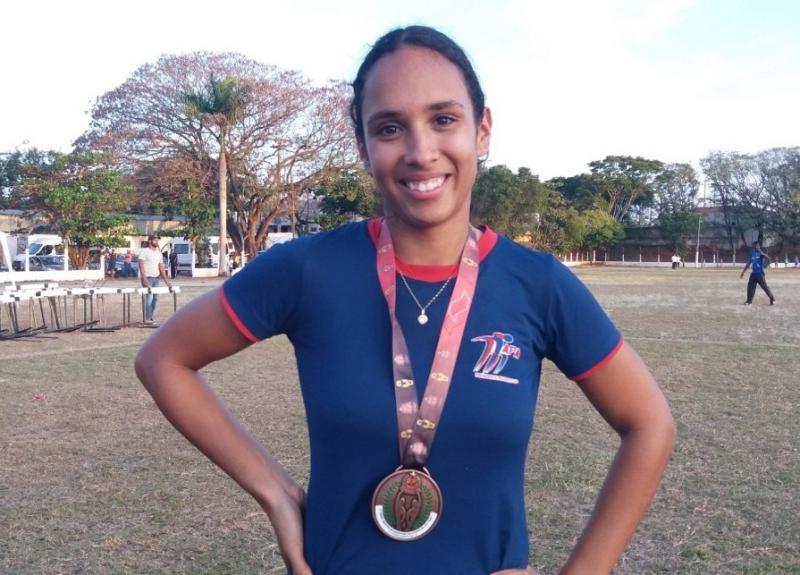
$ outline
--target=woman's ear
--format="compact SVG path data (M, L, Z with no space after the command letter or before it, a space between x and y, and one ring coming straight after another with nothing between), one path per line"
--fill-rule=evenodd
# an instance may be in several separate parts
M492 117L490 108L486 107L480 122L477 128L477 137L476 146L478 158L488 156L490 145L492 122Z

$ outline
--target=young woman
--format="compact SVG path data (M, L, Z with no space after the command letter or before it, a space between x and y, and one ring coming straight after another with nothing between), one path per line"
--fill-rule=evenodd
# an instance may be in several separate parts
M523 488L524 464L533 422L542 359L550 358L584 393L622 439L593 514L561 573L608 573L619 558L654 494L673 445L674 427L668 406L648 370L575 275L550 256L522 248L488 229L469 225L470 199L480 157L488 153L492 123L478 79L462 50L447 37L428 27L393 30L376 42L357 74L351 111L361 156L383 202L384 217L276 246L217 289L187 305L148 340L136 360L137 374L171 423L257 500L271 520L283 557L292 573L531 574ZM294 345L309 427L311 467L308 495L220 403L197 370L276 333L286 333Z

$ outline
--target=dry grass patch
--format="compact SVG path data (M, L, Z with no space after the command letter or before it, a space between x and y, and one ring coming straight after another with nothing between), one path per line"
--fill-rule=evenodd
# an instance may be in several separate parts
M284 573L266 517L255 503L186 443L160 415L132 373L132 360L148 330L128 329L106 334L73 333L36 341L0 342L0 526L0 573ZM650 366L670 400L678 426L678 446L654 505L616 572L628 574L667 573L800 573L800 535L796 498L800 478L798 364L800 345L800 271L788 270L768 274L779 305L769 308L762 293L751 308L743 307L745 283L734 270L653 270L593 268L578 271ZM527 476L529 524L532 532L532 562L546 575L555 574L585 522L616 446L616 438L575 387L548 364L545 369ZM303 410L291 348L286 338L277 338L210 367L204 372L220 395L300 482L306 481L309 461ZM161 320L169 314L166 300L158 305ZM182 301L209 287L196 285Z

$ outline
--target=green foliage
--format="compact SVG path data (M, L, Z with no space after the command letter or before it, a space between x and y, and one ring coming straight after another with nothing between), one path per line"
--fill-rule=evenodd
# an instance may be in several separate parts
M21 192L21 187L26 175L33 167L41 167L46 165L48 157L46 153L34 148L25 151L17 150L13 152L0 154L0 208L26 209L27 207L24 196Z
M753 239L749 232L754 229L758 240L762 242L767 234L782 242L800 242L800 147L766 149L755 154L744 154L732 152L714 152L701 160L701 165L712 191L715 204L720 208L724 222L724 229L731 248L735 248L737 244L747 244Z
M596 209L585 212L581 215L584 225L585 234L583 240L584 245L588 247L595 248L607 247L617 243L625 238L625 233L622 224L618 221L609 213L601 210Z
M85 266L89 247L112 247L122 244L122 236L132 231L128 217L124 215L134 202L134 189L124 182L119 173L108 167L108 158L102 154L86 153L62 154L50 151L45 160L21 166L23 177L14 189L14 194L20 203L44 216L53 230L61 235L70 247L70 259L74 267L81 268Z
M198 93L189 93L184 95L184 100L189 114L204 120L208 120L217 126L226 127L242 118L247 102L247 90L245 85L238 79L232 76L227 76L219 81L212 73L204 90Z
M691 239L694 238L697 231L700 215L696 213L683 211L681 212L660 214L659 221L662 236L671 242L675 250L682 253Z
M601 194L599 182L597 178L590 174L581 174L573 176L553 178L547 182L550 187L555 190L573 207L580 212L597 208L605 208L607 203Z
M662 162L639 157L623 156L607 156L604 160L590 162L590 167L599 197L597 204L604 203L607 210L616 220L620 222L629 218L630 212L635 211L640 220L646 209L652 205L655 193L654 180L664 167Z
M690 212L694 209L699 188L699 182L694 168L688 164L669 164L655 177L654 186L656 193L656 202L659 218L665 215Z
M189 184L183 194L179 195L174 206L175 212L184 216L187 224L175 231L175 235L188 238L194 241L198 238L210 235L213 231L214 224L219 212L216 205L208 201L196 187Z
M534 225L538 206L544 202L548 190L528 168L520 168L516 174L504 165L498 165L481 171L476 180L472 195L472 217L479 223L487 224L495 230L513 238L519 237L530 231Z
M565 253L582 245L583 239L585 233L583 220L580 215L559 193L548 186L549 192L539 207L540 211L535 214L535 226L530 233L531 245L538 250L559 253Z
M319 223L322 228L328 230L355 219L372 217L377 214L378 207L371 180L367 174L361 170L333 171L318 184L312 192L321 198L320 203Z
M200 240L195 239L195 250L197 263L196 266L199 267L208 268L212 267L212 249L210 240L207 237Z

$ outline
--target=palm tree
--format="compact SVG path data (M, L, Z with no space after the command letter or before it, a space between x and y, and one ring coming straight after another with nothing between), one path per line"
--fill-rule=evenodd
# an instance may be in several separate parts
M209 129L219 145L219 157L218 161L219 185L219 275L224 276L228 275L229 268L227 254L227 166L226 151L227 137L232 126L243 117L246 106L246 87L236 78L228 76L219 81L212 74L203 93L191 93L184 96L189 114L199 118L209 125ZM210 126L216 127L216 133Z

